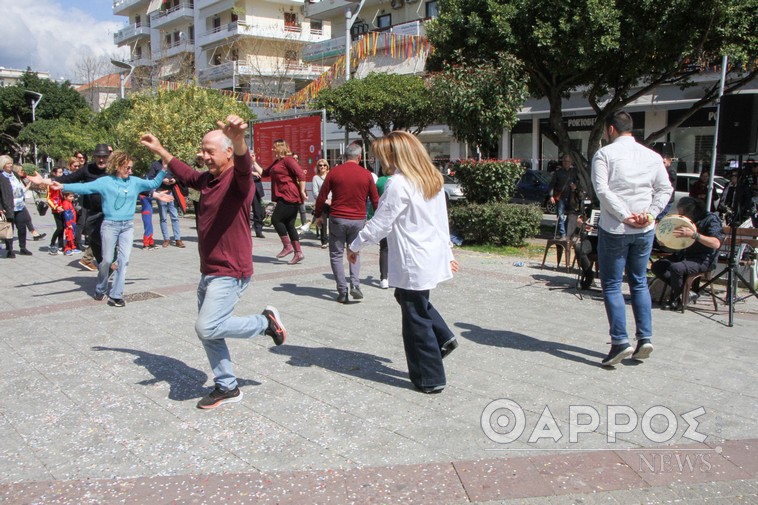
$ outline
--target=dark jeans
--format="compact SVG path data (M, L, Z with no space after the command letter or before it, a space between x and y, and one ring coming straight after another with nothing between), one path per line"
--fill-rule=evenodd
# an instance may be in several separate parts
M256 194L253 199L252 205L253 217L252 223L253 229L256 235L262 234L263 227L263 223L265 212L261 199L256 192Z
M684 282L687 276L697 273L704 272L711 266L707 263L703 263L687 260L674 261L665 257L653 263L651 267L652 272L659 278L669 285L671 290L669 298L669 301L673 303L681 296L683 290Z
M447 385L441 352L441 347L455 337L438 312L429 301L430 290L416 291L396 288L394 295L401 308L402 316L402 333L410 380L416 386L422 388L429 388Z
M320 239L322 245L328 244L329 231L329 219L330 205L324 204L321 215L322 221L321 226L316 228L317 235Z
M88 237L88 245L91 249L94 257L99 265L102 260L101 227L105 215L101 212L94 212L88 211L85 224L86 230L85 230Z
M31 221L31 217L27 209L23 208L22 210L14 212L14 223L16 227L19 245L19 249L26 249L27 235L27 226Z
M82 209L77 212L77 219L75 231L75 242L77 249L84 250L82 239L82 235L84 230L84 226L86 222L86 209Z
M380 279L383 280L388 278L388 243L386 238L380 240L379 247L380 254L379 258L380 272Z
M296 228L295 223L299 211L300 203L277 202L272 215L272 223L278 235L281 237L288 235L292 242L299 241L299 236Z
M57 241L59 249L63 250L64 246L64 233L65 225L62 212L58 213L53 211L53 217L56 225L56 229L51 238L50 243L50 248L56 247L56 241Z

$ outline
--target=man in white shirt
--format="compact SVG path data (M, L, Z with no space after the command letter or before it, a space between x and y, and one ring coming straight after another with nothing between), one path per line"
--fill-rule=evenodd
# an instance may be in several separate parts
M640 360L648 358L652 352L652 313L646 273L654 236L655 218L666 205L673 190L661 156L636 142L632 135L633 123L631 116L622 110L606 118L604 135L611 143L597 151L592 161L592 183L601 207L598 237L598 252L599 270L612 342L610 353L601 363L605 366L612 366L629 357ZM630 288L632 310L635 318L637 347L633 350L629 342L626 326L626 309L621 287L625 270Z

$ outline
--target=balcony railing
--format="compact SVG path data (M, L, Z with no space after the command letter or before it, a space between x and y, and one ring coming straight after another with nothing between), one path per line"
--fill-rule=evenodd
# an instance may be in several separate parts
M191 3L181 3L178 5L167 10L160 10L150 14L151 24L154 27L164 26L171 23L184 18L194 18L194 4L190 2Z
M260 68L237 61L230 61L214 66L198 70L198 80L202 83L230 79L234 76L286 76L303 79L313 79L326 71L328 67L319 65L313 65L298 63L287 63L279 67L264 68Z
M132 24L120 30L114 34L114 43L118 45L134 38L137 38L143 36L149 36L150 32L150 28L149 24Z
M247 25L240 22L233 22L213 29L199 36L198 41L201 46L206 46L233 36L245 36L270 39L275 39L306 43L313 43L323 41L326 37L322 30L319 34L315 34L309 31L305 34L299 26L291 27L286 27L280 24L262 25Z
M130 8L144 3L146 7L150 0L114 0L113 4L112 9L113 14L118 14Z

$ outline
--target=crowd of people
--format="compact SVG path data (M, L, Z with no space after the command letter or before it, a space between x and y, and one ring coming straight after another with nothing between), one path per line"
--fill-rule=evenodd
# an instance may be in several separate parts
M132 175L133 161L129 154L98 143L91 164L82 152L68 159L68 170L57 169L46 179L36 175L13 174L12 159L0 155L3 216L17 227L20 254L33 254L26 248L27 230L38 240L23 198L29 182L48 187L47 201L56 225L49 247L50 254L85 254L80 263L99 272L92 297L123 308L125 275L133 243L135 205L141 201L144 229L142 247L154 251L152 220L153 199L158 202L164 247L183 247L177 209L184 210L189 190L197 192L194 201L201 274L195 330L204 348L214 375L214 390L198 402L198 408L207 409L242 400L226 339L269 335L277 346L285 343L286 331L277 308L267 305L260 314L233 316L234 307L249 285L253 272L253 237L263 238L262 177L271 178L272 222L283 247L276 257L293 266L305 261L299 235L314 226L323 248L329 248L329 263L336 282L336 301L362 300L360 251L370 244L380 244L380 288L394 287L401 314L403 340L410 380L423 393L440 393L447 384L442 360L459 346L456 337L430 300L430 290L452 277L459 267L452 254L442 176L417 138L400 130L378 139L370 146L384 172L380 178L362 165L363 147L356 143L346 146L344 162L332 168L326 160L318 159L312 185L315 206L311 221L302 212L307 199L306 172L284 138L273 141L274 162L263 169L245 142L247 123L232 114L204 136L195 162L208 170L199 171L171 155L156 137L146 133L140 140L157 158L144 179ZM593 281L593 262L597 262L612 344L603 365L612 366L629 357L642 360L652 356L652 304L646 277L657 223L673 208L671 159L642 146L632 137L632 117L622 110L609 117L605 125L606 146L598 150L592 161L591 181L596 197L597 220L591 217L592 205L586 206L579 178L570 156L564 156L551 184L551 198L558 210L557 235L567 237L569 215L577 214L578 252L584 289ZM681 199L674 210L694 225L674 229L674 236L691 239L693 246L654 262L652 272L670 286L670 297L662 308L671 310L680 304L685 276L711 268L724 238L721 218L707 210L699 191L695 196ZM631 346L621 285L625 277L629 285L637 346ZM8 257L13 257L13 238L5 241ZM349 278L345 276L344 259L348 260Z

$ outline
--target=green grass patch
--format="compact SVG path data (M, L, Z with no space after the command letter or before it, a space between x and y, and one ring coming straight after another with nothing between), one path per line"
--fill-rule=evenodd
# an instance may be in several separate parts
M544 253L544 246L540 245L528 244L525 246L519 247L507 246L485 245L464 245L460 247L460 249L469 251L492 254L503 256L512 256L529 259L542 257Z

